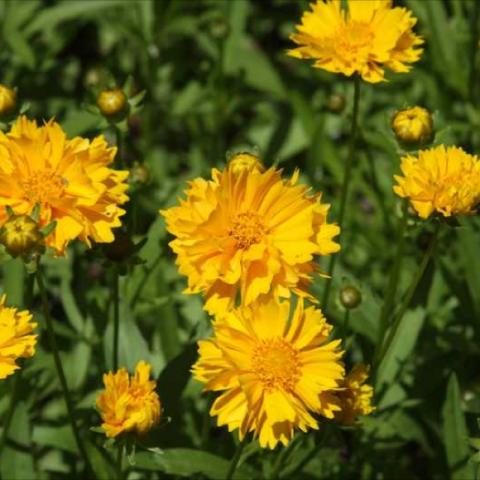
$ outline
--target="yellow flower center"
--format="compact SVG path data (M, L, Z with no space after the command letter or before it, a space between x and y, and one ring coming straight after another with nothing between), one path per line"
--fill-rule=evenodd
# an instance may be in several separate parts
M46 170L33 172L22 184L23 189L27 198L33 202L45 203L62 195L67 184L68 184L67 180L55 172L49 169Z
M342 26L338 31L336 37L336 48L344 54L342 55L349 54L347 55L357 54L362 49L367 46L372 42L374 35L370 27L367 23L354 21L349 21Z
M287 341L281 337L262 341L255 347L252 357L252 370L257 377L263 384L265 389L280 389L289 390L293 389L300 375L300 364L298 351Z
M228 231L228 235L234 239L238 249L246 249L252 245L260 242L265 235L266 231L260 216L254 212L246 212L235 215Z

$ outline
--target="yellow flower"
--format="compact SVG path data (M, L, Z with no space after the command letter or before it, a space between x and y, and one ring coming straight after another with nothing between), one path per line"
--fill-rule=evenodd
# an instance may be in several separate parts
M11 255L15 257L21 255L26 256L36 252L40 253L44 246L44 239L38 227L38 225L33 219L26 215L12 215L0 229L0 241Z
M337 400L334 396L344 377L344 369L340 360L342 353L339 349L340 340L328 342L328 336L331 330L320 310L313 307L304 308L303 300L299 299L290 321L290 301L271 298L266 302L255 302L251 306L234 309L217 317L214 323L214 338L199 342L199 358L193 368L193 373L198 380L204 383L206 391L223 391L211 407L210 414L218 417L217 422L219 426L227 425L229 432L239 428L240 440L250 431L258 437L261 447L273 448L280 442L285 445L290 441L296 428L305 431L309 428L318 429L318 421L312 414L319 414L331 419L339 408Z
M281 171L271 168L265 171L259 160L240 161L234 158L224 171L212 170L212 180L199 178L192 181L186 193L187 197L180 205L160 212L166 218L168 231L176 237L170 244L176 254L180 272L188 277L188 293L204 292L207 300L205 308L210 312L216 312L231 307L240 292L242 301L246 306L261 296L289 297L292 291L302 296L307 296L306 290L311 280L311 274L316 268L313 262L314 256L332 254L341 248L332 239L340 232L337 225L327 223L328 205L320 203L320 195L310 194L308 187L297 184L298 171L288 180L281 179Z
M429 142L431 140L433 131L433 122L431 114L427 109L420 107L413 107L398 111L394 116L392 120L392 128L396 136L399 141L408 144L421 144Z
M0 224L4 224L8 218L5 206L10 206L17 215L29 215L37 203L40 204L39 226L42 228L55 220L57 224L53 233L46 238L46 244L56 250L57 254L63 254L68 242L77 238L90 245L92 240L96 242L110 242L114 239L112 228L121 226L120 217L126 212L118 206L128 200L125 180L128 175L128 171L115 171L109 167L115 156L116 148L109 148L103 136L96 137L93 142L77 136L69 141L58 123L51 120L38 128L36 122L21 116L6 135L0 132Z
M454 215L470 215L475 213L475 209L480 200L480 163L478 157L467 153L458 147L446 147L442 145L431 149L419 151L418 156L408 155L402 157L401 166L403 176L395 176L398 185L394 186L395 193L401 197L409 199L413 207L421 218L428 218L434 211L446 217Z
M103 421L102 426L107 436L111 438L126 432L135 432L142 435L147 432L160 421L161 410L160 399L155 391L156 382L149 379L151 366L142 360L137 364L135 375L130 378L126 369L122 368L115 373L109 372L103 376L105 390L98 396L97 405Z
M369 367L363 364L357 364L346 377L343 385L344 389L339 392L338 396L340 403L341 411L335 412L335 419L346 425L354 425L359 415L368 415L375 410L371 403L374 391L372 386L365 383L368 377Z
M0 84L0 116L5 116L10 114L15 111L16 107L17 100L17 96L16 91L2 84Z
M32 357L35 353L36 337L32 332L38 324L31 322L32 316L29 311L19 311L15 308L7 307L5 305L6 296L4 294L0 299L0 379L4 379L20 367L16 364L16 359Z
M391 0L348 0L348 12L341 8L341 0L319 0L311 6L313 10L303 13L301 24L297 26L297 33L292 34L291 39L299 46L287 53L296 58L315 60L314 67L349 76L357 72L366 82L376 83L384 80L384 67L396 72L409 72L411 64L419 59L422 52L422 48L416 48L424 42L420 37L413 33L412 29L417 21L407 9L393 6Z

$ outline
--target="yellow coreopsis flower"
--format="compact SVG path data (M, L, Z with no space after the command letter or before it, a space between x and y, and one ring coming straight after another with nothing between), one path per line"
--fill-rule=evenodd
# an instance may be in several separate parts
M46 245L54 248L58 254L63 254L68 242L77 238L90 245L91 241L100 242L112 242L114 237L111 229L121 225L120 217L126 212L119 206L128 200L125 180L128 175L128 171L117 171L110 168L117 150L108 146L103 136L96 137L92 142L79 136L69 140L58 123L52 120L39 127L36 122L21 116L6 135L0 131L0 225L4 223L8 218L5 206L10 206L17 215L29 215L37 203L40 204L39 226L43 227L56 220L56 228L46 239Z
M141 360L137 365L135 375L130 378L126 369L122 368L115 372L106 373L103 378L105 389L99 396L97 400L97 405L103 421L102 426L107 436L111 438L127 432L135 432L143 435L159 422L161 414L161 407L160 400L155 390L157 382L149 379L152 366Z
M343 386L344 388L338 394L339 401L341 410L334 413L336 420L346 425L354 425L358 416L364 415L368 415L374 411L375 407L371 404L374 391L372 386L365 383L368 377L369 367L363 364L357 364L346 377Z
M38 325L32 321L32 314L28 311L19 311L15 308L5 306L6 295L0 296L0 379L4 379L20 367L15 362L20 358L26 358L31 357L35 354L36 336L31 332Z
M224 310L232 306L239 292L243 304L247 305L262 296L290 297L292 291L302 296L307 295L306 289L311 280L311 275L315 268L313 261L315 256L331 254L341 249L332 239L340 232L337 225L326 223L329 205L320 203L320 195L310 194L308 187L298 184L298 171L289 180L282 179L281 171L272 168L265 171L258 158L251 156L232 159L224 171L212 170L212 180L199 178L192 181L186 193L187 197L180 205L160 212L166 218L168 231L176 237L170 244L176 254L180 273L188 276L188 293L204 292L206 299L206 309L211 312Z
M472 215L480 201L480 162L477 156L471 155L457 147L446 147L442 145L431 149L419 151L417 156L409 155L402 157L401 166L403 176L394 176L398 184L394 186L395 193L403 198L408 198L415 210L421 218L427 218L435 212L447 217L458 215Z
M396 72L409 72L410 64L419 60L423 49L417 47L424 41L411 30L417 21L406 8L393 7L391 0L347 0L348 10L342 10L341 0L318 0L310 6L313 10L303 13L301 24L297 26L297 33L291 34L291 39L299 46L289 51L289 55L298 58L315 60L314 67L349 76L357 72L366 82L376 83L384 80L384 67Z
M262 447L274 448L279 442L285 445L290 441L296 428L305 431L309 428L318 429L318 423L314 413L331 419L339 409L338 401L334 396L344 377L344 370L341 360L340 341L327 341L331 330L320 310L310 307L306 308L300 298L290 321L290 301L272 298L265 302L255 302L249 307L241 307L218 316L214 323L214 335L211 339L199 342L199 358L193 368L194 377L205 384L205 390L223 392L214 402L209 414L217 417L218 426L227 425L230 432L238 428L240 440L249 432L254 432Z

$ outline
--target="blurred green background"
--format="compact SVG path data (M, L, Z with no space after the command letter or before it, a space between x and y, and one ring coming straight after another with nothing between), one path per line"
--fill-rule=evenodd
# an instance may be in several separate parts
M143 108L129 118L122 159L132 171L128 217L134 241L147 240L139 255L143 264L126 266L121 286L120 364L132 369L140 358L153 363L166 420L138 448L128 478L223 478L237 438L216 426L205 413L212 398L201 394L201 385L191 380L189 370L196 357L196 341L210 333L200 297L182 295L186 280L178 276L159 209L174 204L190 178L208 175L212 166L223 167L229 153L246 149L260 154L266 165L279 164L287 174L300 167L302 181L323 192L323 201L332 204L330 220L335 221L347 147L353 85L349 79L317 70L284 54L292 45L288 38L309 2L288 0L0 0L0 82L18 89L19 102L38 120L55 117L70 135L93 136L104 132L113 144L116 135L91 108L100 89L127 83L130 96L146 90ZM436 253L401 327L378 372L376 387L377 412L357 429L335 430L323 446L315 447L315 434L304 435L289 452L280 478L465 480L475 478L479 443L468 439L480 435L476 417L480 411L480 221L470 217L455 226L445 227ZM419 21L415 30L425 37L425 53L409 74L390 75L386 83L361 86L360 133L339 263L334 281L334 301L327 316L334 325L343 323L344 311L338 300L338 289L351 284L362 290L363 303L351 313L346 363L371 360L378 337L380 310L394 253L401 205L392 192L393 174L398 172L401 152L390 129L391 114L405 106L422 105L434 112L435 144L457 144L471 153L480 153L480 130L478 56L480 2L473 0L409 0L394 2L410 8ZM110 287L112 268L99 247L89 251L74 244L65 258L47 260L48 289L69 383L73 391L98 479L115 478L104 436L88 430L101 422L93 406L104 374L111 366L112 311ZM43 328L39 296L25 300L22 264L11 260L2 266L2 285L10 304L32 306L41 327L37 355L26 362L17 386L21 392L0 466L1 479L64 479L79 476L75 446ZM406 289L418 264L432 225L410 217L398 299ZM235 478L270 478L282 451L261 451L253 443ZM0 419L4 418L14 383L12 378L0 384ZM316 280L313 292L320 298L325 280ZM299 463L310 453L313 459L303 467Z

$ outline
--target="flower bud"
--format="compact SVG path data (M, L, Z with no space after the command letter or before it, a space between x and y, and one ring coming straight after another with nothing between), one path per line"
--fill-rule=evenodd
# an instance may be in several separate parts
M392 119L391 126L398 141L407 145L422 145L428 143L432 140L433 132L433 121L432 116L427 109L420 107L413 107L398 111Z
M347 309L353 309L357 307L361 304L362 298L361 293L356 287L348 286L341 289L340 294L340 300L343 306Z
M17 96L15 90L11 89L3 84L0 84L0 117L7 116L15 111L17 103Z
M138 163L136 161L130 170L129 181L134 184L146 184L149 182L151 175L150 169L144 164Z
M326 105L328 110L333 113L341 113L344 109L346 105L345 97L343 95L336 93L332 93L327 100L327 104Z
M229 168L233 173L237 174L242 171L246 170L250 172L255 171L263 172L265 169L260 159L255 155L249 153L243 152L245 153L238 153L232 156L229 161Z
M24 215L12 215L3 226L0 231L0 241L5 247L8 253L14 257L21 256L25 257L32 254L41 252L44 247L44 238L36 222L28 216Z
M126 112L128 104L126 95L121 89L115 88L101 91L97 98L97 105L101 112L105 117L110 118L118 116Z

